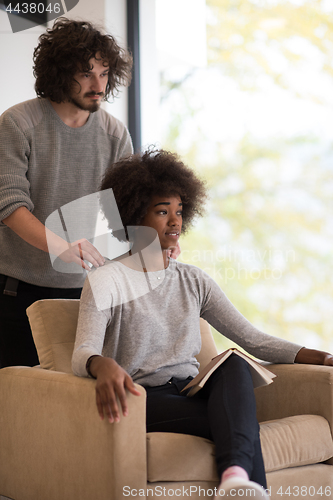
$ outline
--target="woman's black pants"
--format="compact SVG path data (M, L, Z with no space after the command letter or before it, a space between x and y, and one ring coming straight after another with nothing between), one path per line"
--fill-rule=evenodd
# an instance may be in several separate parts
M154 387L146 387L147 395L147 432L170 432L188 434L203 437L213 441L215 445L218 474L220 478L225 469L233 465L238 465L246 470L251 480L266 488L266 480L259 435L259 425L256 418L256 407L251 374L247 362L233 353L212 375L203 388L194 397L186 397L186 392L179 392L190 380L171 379L166 385Z

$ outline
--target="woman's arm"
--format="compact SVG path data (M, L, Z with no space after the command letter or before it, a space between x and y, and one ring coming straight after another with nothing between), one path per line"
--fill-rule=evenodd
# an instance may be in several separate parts
M307 364L311 364L324 365L333 366L333 355L327 352L310 349L303 347L297 354L295 359L295 363Z
M129 374L122 368L113 359L96 355L90 358L89 367L89 371L92 376L97 379L96 384L96 403L99 415L102 420L104 419L104 412L110 423L116 423L120 421L120 415L118 403L116 398L118 397L122 411L123 416L128 416L128 411L126 393L126 389L138 397L140 393L135 387L133 381Z
M135 386L130 375L113 359L102 355L107 327L111 320L112 300L112 291L115 287L109 265L93 271L86 279L81 296L77 329L72 361L73 373L79 376L85 376L90 375L96 379L96 405L101 419L103 420L105 415L110 423L119 422L120 418L119 401L123 416L127 416L128 411L126 389L135 395L140 395ZM100 294L106 301L100 304ZM102 305L99 310L96 304Z
M327 352L309 349L291 342L267 334L254 327L233 305L227 298L215 281L203 273L202 278L208 292L201 294L205 297L202 309L202 317L206 320L223 335L236 343L242 347L249 353L260 359L274 363L288 363L319 364L333 366L333 355Z

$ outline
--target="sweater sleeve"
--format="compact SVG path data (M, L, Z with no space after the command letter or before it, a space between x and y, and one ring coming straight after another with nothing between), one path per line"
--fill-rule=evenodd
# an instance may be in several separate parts
M30 145L27 138L15 121L9 113L4 113L0 119L0 135L1 139L0 144L0 221L9 216L19 207L24 206L31 211L35 208L30 197L30 184L27 176L30 152ZM1 221L0 225L4 225Z
M77 329L72 359L72 369L74 374L83 377L88 376L86 369L86 364L89 358L94 355L102 355L106 329L110 320L111 312L111 295L96 279L92 270L90 274L85 281L80 300L80 305ZM103 294L103 300L106 307L102 310L96 306L99 294ZM108 308L106 305L108 301Z
M288 341L274 336L269 335L259 330L250 323L233 305L220 288L215 281L211 278L204 272L202 297L201 316L218 331L224 336L237 344L250 354L262 360L274 363L293 363L298 352L303 346Z

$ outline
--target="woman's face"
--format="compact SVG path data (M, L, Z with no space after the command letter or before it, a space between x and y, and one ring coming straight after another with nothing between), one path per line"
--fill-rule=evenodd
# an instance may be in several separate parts
M182 202L180 196L153 196L147 213L141 223L142 226L146 226L154 228L158 234L162 250L166 250L176 246L181 232L182 224Z

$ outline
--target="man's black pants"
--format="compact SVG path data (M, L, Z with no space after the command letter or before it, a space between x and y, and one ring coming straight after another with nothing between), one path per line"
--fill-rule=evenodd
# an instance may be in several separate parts
M81 288L77 289L67 289L43 287L33 285L20 281L18 283L17 292L17 296L5 295L3 294L8 276L0 275L0 368L8 366L34 366L39 364L38 356L32 336L26 310L31 304L40 299L54 299L58 298L69 299L79 299L81 294Z

